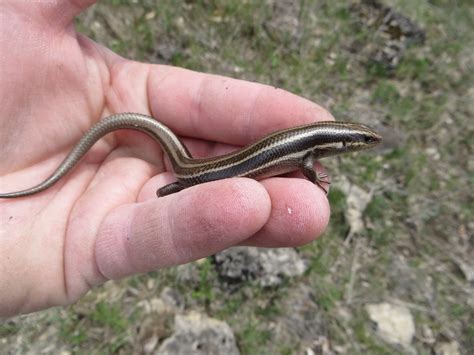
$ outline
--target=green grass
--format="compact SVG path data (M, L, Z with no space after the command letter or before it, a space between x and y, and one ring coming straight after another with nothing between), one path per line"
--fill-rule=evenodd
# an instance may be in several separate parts
M91 320L99 326L108 328L117 333L124 331L126 328L127 321L121 313L120 307L115 304L110 304L103 301L97 303L94 312L90 316Z
M19 325L13 322L5 322L0 324L0 338L11 336L12 336L18 333L21 329Z
M84 321L81 320L82 316L76 313L71 312L68 316L64 317L57 317L56 322L58 322L60 326L58 334L60 338L74 346L79 346L87 341L87 327Z
M265 344L271 339L271 335L270 331L266 330L264 326L260 324L253 320L249 320L246 324L244 324L241 332L237 334L238 338L238 343L240 347L242 354L253 354L265 352Z
M199 273L199 284L197 288L192 292L192 297L196 300L208 306L214 300L216 296L213 290L213 284L217 274L214 269L210 260L206 258L203 262L198 265Z

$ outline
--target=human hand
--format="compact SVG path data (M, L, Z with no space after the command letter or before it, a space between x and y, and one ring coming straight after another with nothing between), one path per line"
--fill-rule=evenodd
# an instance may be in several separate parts
M30 197L0 201L0 316L7 316L75 302L92 287L108 280L193 261L235 245L247 245L267 247L288 247L306 244L318 236L327 225L329 214L328 202L323 191L303 178L271 178L260 182L242 178L228 179L199 185L159 199L154 195L158 188L174 180L168 163L156 143L141 133L127 130L110 134L97 143L73 171L48 190ZM274 130L318 120L331 120L330 114L316 104L276 88L167 66L143 64L127 60L75 32L72 19L94 1L83 0L69 1L33 2L2 1L0 5L0 94L2 100L0 120L0 192L15 191L35 185L51 173L87 128L105 116L120 112L136 112L152 115L181 136L188 137L183 141L195 157L215 156L249 143Z

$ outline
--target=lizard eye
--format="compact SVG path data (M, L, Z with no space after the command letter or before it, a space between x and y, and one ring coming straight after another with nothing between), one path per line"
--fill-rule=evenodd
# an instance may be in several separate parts
M366 136L365 139L364 138L366 144L370 144L380 142L378 141L380 140L375 137L370 136Z

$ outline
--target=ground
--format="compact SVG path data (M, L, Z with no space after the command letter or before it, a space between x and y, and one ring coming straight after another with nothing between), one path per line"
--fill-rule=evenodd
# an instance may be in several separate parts
M77 20L77 29L128 58L172 65L265 83L291 91L323 105L338 119L366 123L378 130L384 137L384 144L377 150L325 161L333 180L330 197L332 212L330 227L322 238L298 250L298 254L306 264L306 271L298 276L285 276L277 286L266 287L250 276L245 281L229 283L220 276L215 257L181 268L176 268L109 283L91 292L75 305L16 318L0 323L0 353L55 352L126 353L148 351L172 333L174 313L199 312L228 323L234 333L239 351L244 354L271 353L290 354L319 349L335 353L418 353L423 354L474 353L474 222L473 218L474 164L472 159L474 135L474 64L473 5L471 1L423 0L386 0L381 8L373 1L245 1L203 0L199 1L111 0L92 7ZM369 313L373 306L382 303L404 308L413 319L415 334L408 344L392 344L379 334ZM173 311L160 312L150 306L167 296L176 303ZM410 18L407 31L403 18ZM387 13L396 20L387 22Z

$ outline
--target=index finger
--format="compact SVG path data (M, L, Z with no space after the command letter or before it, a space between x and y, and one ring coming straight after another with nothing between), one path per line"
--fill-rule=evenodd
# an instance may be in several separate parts
M170 127L181 135L238 145L243 145L253 141L266 134L284 128L319 121L334 120L329 112L315 103L284 90L266 85L215 75L201 73L179 68L158 65L151 67L147 90L149 96L150 108L153 116Z

